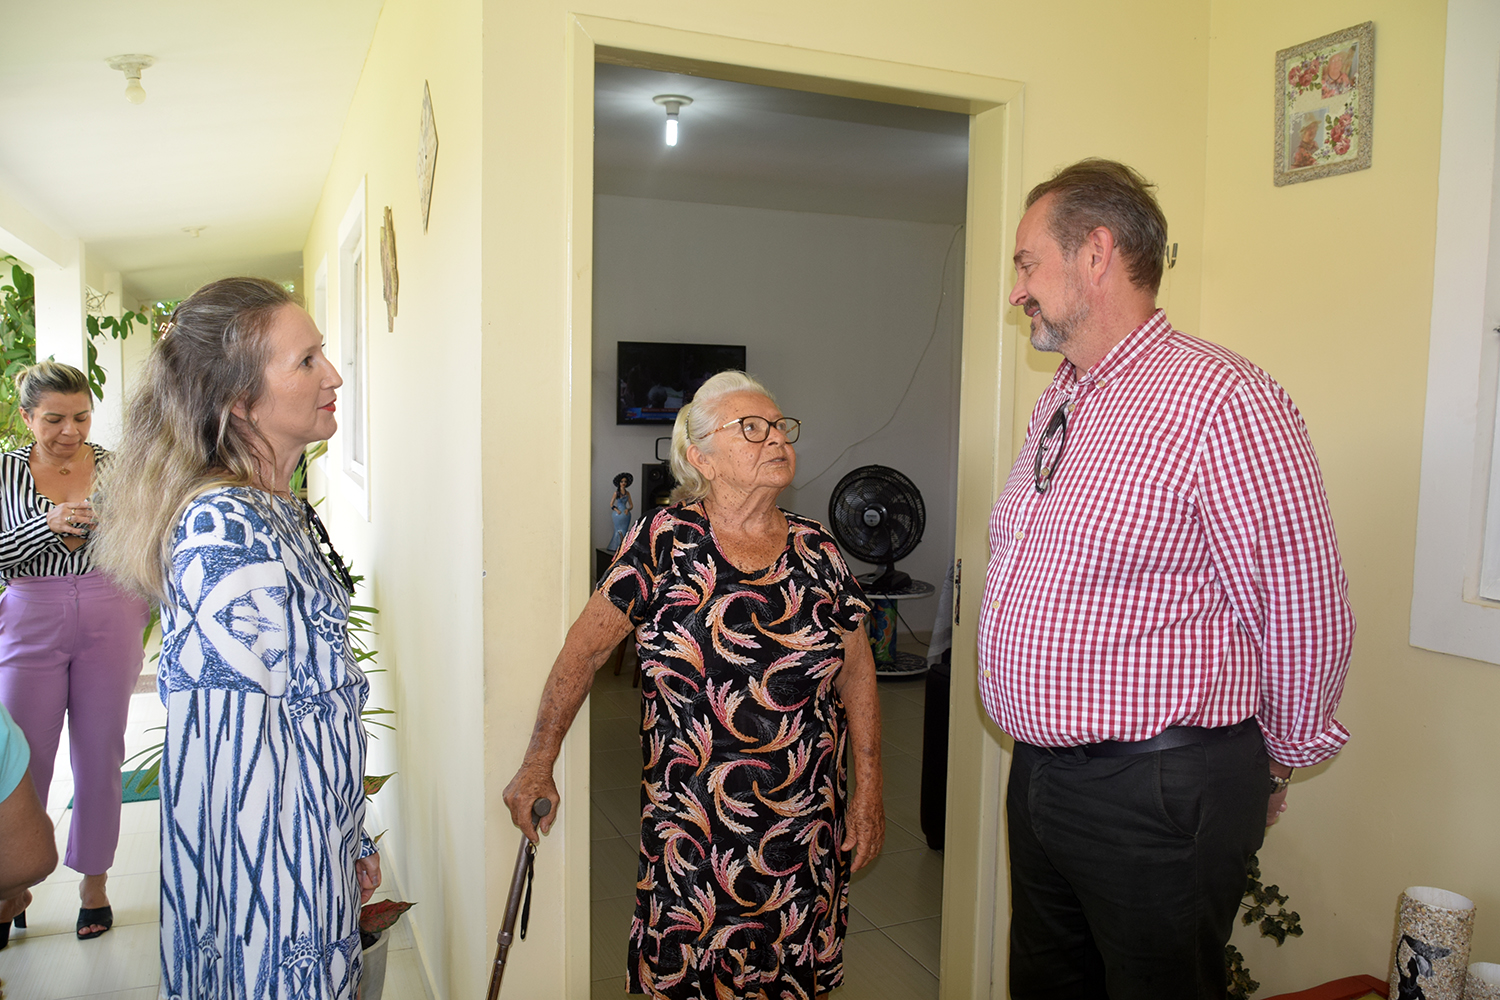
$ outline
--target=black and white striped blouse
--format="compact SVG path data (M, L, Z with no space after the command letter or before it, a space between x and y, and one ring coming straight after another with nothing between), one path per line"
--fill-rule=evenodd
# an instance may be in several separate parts
M62 540L64 536L56 534L46 525L46 514L55 506L52 501L38 492L29 465L32 444L0 455L0 579L39 576L58 576L88 573L93 568L89 544L70 552ZM101 446L90 443L94 453L96 474L107 453Z

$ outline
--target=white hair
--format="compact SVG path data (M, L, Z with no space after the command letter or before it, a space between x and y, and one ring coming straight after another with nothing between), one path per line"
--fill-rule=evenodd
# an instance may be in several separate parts
M743 371L731 370L717 373L702 384L689 402L679 410L674 424L671 445L671 469L677 484L670 497L671 503L700 500L708 494L708 483L686 458L689 444L697 444L701 450L712 450L706 446L707 439L725 422L719 406L722 399L731 394L748 391L763 395L774 403L774 396L758 381Z

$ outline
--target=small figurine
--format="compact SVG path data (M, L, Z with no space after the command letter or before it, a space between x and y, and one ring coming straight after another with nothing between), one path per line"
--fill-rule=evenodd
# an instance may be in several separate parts
M615 491L610 504L611 517L614 532L608 547L611 552L617 551L633 521L633 502L629 489L633 482L633 475L623 471L614 478Z

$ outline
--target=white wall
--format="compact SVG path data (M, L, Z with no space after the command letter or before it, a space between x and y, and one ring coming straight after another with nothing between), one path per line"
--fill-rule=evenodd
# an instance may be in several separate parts
M829 494L842 475L861 465L877 463L900 470L917 484L928 511L924 541L899 566L918 579L940 584L951 557L954 533L959 336L962 313L963 238L952 226L599 195L595 202L593 439L591 531L596 546L606 545L612 535L608 511L614 474L628 470L638 479L631 492L640 509L640 465L652 460L655 437L670 434L670 426L615 424L616 341L627 340L744 344L748 369L775 393L785 414L804 420L795 485L781 496L781 506L826 523ZM937 604L933 599L901 602L900 612L915 629L930 629ZM887 428L838 458L846 447L883 425L895 413ZM895 409L915 369L917 374L904 403ZM858 573L871 568L851 561Z

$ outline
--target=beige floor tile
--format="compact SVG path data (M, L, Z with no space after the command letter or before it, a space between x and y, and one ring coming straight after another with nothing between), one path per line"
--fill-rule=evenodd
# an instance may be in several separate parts
M921 718L924 711L923 703L913 699L905 693L906 684L881 683L878 689L883 724L895 719Z
M638 878L639 854L624 838L616 837L608 840L596 840L591 843L591 864L590 875L591 899L600 900L623 896L634 897L636 882Z
M147 873L158 873L160 866L160 834L154 831L122 834L117 847L114 862L110 869L111 876Z
M50 879L32 889L33 901L27 911L28 927L24 933L29 938L54 935L74 936L80 903L77 877L68 881ZM143 873L125 876L112 875L106 886L115 917L115 927L145 923L155 926L159 920L160 881L158 873Z
M843 948L844 986L832 993L833 1000L935 1000L938 996L938 979L934 975L879 931L872 930L847 937Z
M597 720L601 719L624 718L638 723L641 715L641 695L639 689L632 689L627 686L623 689L601 689L597 683L590 697L591 706L591 718Z
M597 791L593 793L593 800L616 830L634 846L638 847L641 809L639 787Z
M0 980L5 980L7 996L16 1000L56 1000L151 987L159 982L159 931L155 923L121 926L94 940L78 941L70 934L53 934L20 941L14 940L0 955Z
M941 917L931 917L906 923L893 925L882 928L882 932L934 975L938 975L940 963L941 929Z
M634 897L619 897L593 902L591 914L591 978L604 979L615 976L625 977L629 930L634 911Z
M924 721L920 710L913 715L896 717L885 722L883 729L883 739L888 743L918 759L921 759Z
M628 787L638 788L642 780L642 764L639 746L626 749L596 750L591 753L591 788L597 790Z
M112 992L100 994L91 994L76 998L69 998L69 1000L158 1000L159 994L159 987L154 985L130 990Z
M854 934L875 929L875 925L856 908L851 904L849 912L848 926L846 934Z
M913 834L920 833L920 802L921 762L907 754L892 753L883 755L882 764L884 779L884 803L887 816Z
M160 802L154 800L123 804L121 811L121 835L140 833L160 834Z
M389 951L387 957L386 974L382 1000L430 1000L430 994L426 991L420 963L420 956L413 948L399 951Z
M941 915L943 863L941 852L923 849L883 855L853 876L851 888L851 902L878 927L883 928L888 925Z
M605 814L593 800L591 794L590 809L590 822L591 840L602 840L620 836L619 831L615 829L613 825Z
M925 840L894 821L887 815L886 837L882 854L888 854L926 848Z
M591 751L612 750L633 750L639 753L640 742L639 721L631 718L609 718L596 720L591 723Z
M611 978L595 980L591 985L591 1000L617 1000L626 996L626 977L622 974Z

